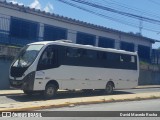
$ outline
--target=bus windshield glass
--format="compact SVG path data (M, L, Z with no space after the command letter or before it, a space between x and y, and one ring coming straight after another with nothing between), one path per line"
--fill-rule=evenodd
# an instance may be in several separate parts
M39 52L43 46L42 44L38 44L36 45L28 45L23 48L16 59L13 65L13 67L27 67L31 65L33 63L37 56Z

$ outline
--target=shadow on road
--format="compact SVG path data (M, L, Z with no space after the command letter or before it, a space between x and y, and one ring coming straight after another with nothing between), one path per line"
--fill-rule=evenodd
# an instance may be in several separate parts
M58 94L52 99L60 99L75 98L85 97L100 96L105 96L107 95L102 92L103 91L98 91L86 92L79 91L77 92L58 92ZM41 94L37 94L30 96L23 94L15 94L13 95L9 95L5 96L7 97L14 100L18 102L23 102L38 101L43 101L44 99L42 95ZM134 94L134 93L122 91L114 91L112 95L116 95L129 94Z

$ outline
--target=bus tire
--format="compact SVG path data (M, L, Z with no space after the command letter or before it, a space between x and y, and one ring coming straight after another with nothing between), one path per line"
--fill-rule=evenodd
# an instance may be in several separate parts
M25 90L23 90L24 94L28 95L29 96L33 95L33 91Z
M53 84L47 84L44 92L43 91L43 95L45 99L49 99L53 98L56 94L57 90L57 87Z
M105 89L105 94L112 94L113 93L113 89L114 87L113 83L109 82L108 82Z

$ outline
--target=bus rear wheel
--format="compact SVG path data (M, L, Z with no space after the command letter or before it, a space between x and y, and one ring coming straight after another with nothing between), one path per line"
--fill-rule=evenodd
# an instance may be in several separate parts
M47 84L44 92L43 91L43 95L45 99L49 99L53 98L56 94L57 90L57 87L53 84Z
M112 94L113 92L114 85L110 82L108 82L105 89L105 94Z

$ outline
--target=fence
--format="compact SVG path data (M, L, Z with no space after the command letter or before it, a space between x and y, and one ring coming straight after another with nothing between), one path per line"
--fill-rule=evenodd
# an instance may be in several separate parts
M21 48L22 47L17 47L4 45L0 45L0 58L7 59L12 59L17 55Z
M160 64L160 50L158 49L159 50L155 49L152 49L152 54L151 59L153 64Z

